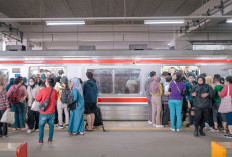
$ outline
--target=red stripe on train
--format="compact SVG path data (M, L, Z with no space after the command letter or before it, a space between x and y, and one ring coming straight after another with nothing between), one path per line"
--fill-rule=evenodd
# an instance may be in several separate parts
M186 59L188 60L179 59L173 60L170 59L166 60L16 60L4 61L0 61L0 64L57 64L74 63L100 63L98 64L105 63L232 63L232 60L230 59L225 59L221 60L217 59L212 60L202 59L198 59L194 60Z
M146 103L147 102L147 98L98 98L98 102L110 102L108 103L115 102L128 102L126 103L130 102L141 103L139 102Z

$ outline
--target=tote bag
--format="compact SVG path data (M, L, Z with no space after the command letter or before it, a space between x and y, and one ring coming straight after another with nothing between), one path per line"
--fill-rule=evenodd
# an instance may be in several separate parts
M230 89L228 85L228 89L227 96L225 96L225 97L221 99L221 103L219 107L218 112L223 113L227 113L232 112L232 102L231 101L232 99L230 95Z
M3 115L1 119L2 124L3 123L7 123L14 124L15 120L15 112L11 112L8 110L6 110Z
M32 103L32 105L31 110L35 111L39 111L40 102L36 100Z

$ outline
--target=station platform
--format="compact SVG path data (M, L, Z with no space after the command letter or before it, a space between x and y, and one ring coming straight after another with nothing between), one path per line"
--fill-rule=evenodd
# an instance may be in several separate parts
M108 132L103 132L101 128L99 128L92 132L85 132L85 135L69 136L65 129L61 129L55 128L53 143L52 144L48 144L46 139L48 138L48 127L46 126L43 146L38 144L38 132L34 132L31 134L26 133L26 131L15 131L9 130L9 137L5 138L0 138L0 143L19 143L28 142L28 156L39 157L87 157L129 157L202 157L211 157L211 141L222 142L231 142L231 139L226 139L222 133L213 133L209 131L205 131L207 136L203 137L193 137L193 128L183 128L183 132L171 132L169 128L155 128L150 126L147 122L141 121L136 122L126 121L103 121ZM0 157L13 157L15 156L14 152L8 152L0 151Z

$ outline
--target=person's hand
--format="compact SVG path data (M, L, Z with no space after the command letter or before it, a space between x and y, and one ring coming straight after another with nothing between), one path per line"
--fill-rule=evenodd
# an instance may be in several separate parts
M170 96L171 92L165 92L164 94L168 96L169 94Z
M197 93L195 92L191 94L193 95L191 96L196 97Z
M222 94L220 93L222 92L218 92L218 95Z
M10 112L12 110L10 108L6 110Z
M188 103L188 108L191 109L191 104L189 100Z
M210 93L205 93L200 96L203 98L204 98L208 96L209 94Z

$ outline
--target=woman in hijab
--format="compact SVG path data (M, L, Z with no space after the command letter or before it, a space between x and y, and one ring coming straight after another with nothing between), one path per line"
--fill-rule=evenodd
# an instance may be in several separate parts
M84 102L82 86L78 78L73 78L72 80L71 78L70 85L72 90L73 100L77 102L77 105L75 109L71 111L70 121L69 122L68 128L68 132L71 136L71 134L76 135L79 133L82 135L84 135Z
M7 92L10 88L14 83L14 78L11 78L9 83L6 88Z
M162 106L161 97L163 93L163 89L161 84L160 83L161 80L160 77L154 77L154 78L150 85L150 89L152 97L151 99L152 107L152 122L153 126L159 128L163 127L161 117Z

